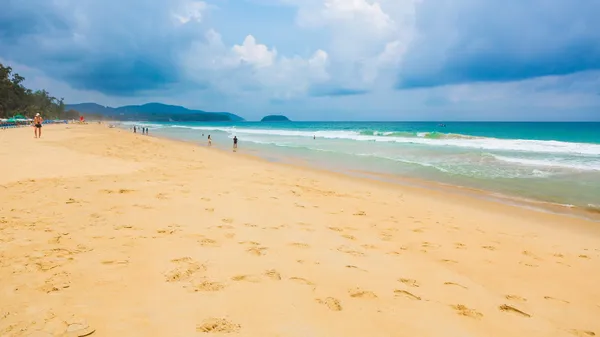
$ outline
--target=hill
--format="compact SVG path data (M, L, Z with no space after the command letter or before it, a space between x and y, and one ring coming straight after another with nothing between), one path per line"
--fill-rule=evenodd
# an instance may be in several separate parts
M225 112L208 112L200 110L193 110L180 106L161 104L163 103L149 103L142 105L134 105L118 107L117 108L107 107L94 103L82 103L78 104L68 104L64 107L68 110L75 110L85 114L89 114L97 116L102 116L111 119L129 121L154 121L158 122L177 121L240 121L244 120L243 118L231 113Z
M282 121L290 121L286 116L280 115L270 115L263 117L261 120L261 122L265 122Z

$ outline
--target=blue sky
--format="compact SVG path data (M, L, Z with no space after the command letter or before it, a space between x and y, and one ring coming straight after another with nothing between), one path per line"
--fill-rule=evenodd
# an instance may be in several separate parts
M0 62L10 65L26 78L29 87L46 89L70 103L93 102L113 106L157 101L211 111L231 111L249 119L257 119L266 114L283 113L296 120L600 120L600 7L599 0L528 0L279 0L3 0L0 15Z

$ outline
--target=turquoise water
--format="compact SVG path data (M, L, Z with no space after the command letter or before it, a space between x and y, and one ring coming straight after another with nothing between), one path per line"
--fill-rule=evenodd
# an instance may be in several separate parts
M234 134L239 138L240 151L248 151L270 159L296 159L311 165L327 168L360 171L417 178L485 190L502 194L541 201L587 208L600 208L600 123L515 123L493 122L455 122L442 125L432 122L240 122L236 123L165 123L147 124L152 134L205 144L206 135L211 134L215 146L230 147Z

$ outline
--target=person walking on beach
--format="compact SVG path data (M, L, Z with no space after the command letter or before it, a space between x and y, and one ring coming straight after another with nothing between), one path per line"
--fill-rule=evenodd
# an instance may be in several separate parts
M133 127L133 131L135 134L137 130L135 124Z
M212 144L211 136L209 134L208 136L208 146L211 146Z
M34 125L34 132L35 138L41 138L41 131L43 120L43 119L38 112L36 114L33 121Z
M234 136L233 141L233 147L234 151L237 149L238 145L238 141L237 136Z

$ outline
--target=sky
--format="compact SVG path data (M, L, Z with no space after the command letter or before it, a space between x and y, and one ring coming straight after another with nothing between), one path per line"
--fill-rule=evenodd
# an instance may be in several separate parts
M209 111L227 111L255 121L267 114L283 114L294 120L422 120L552 121L600 120L600 0L592 0L201 0L0 0L0 61L25 77L27 87L46 90L69 103L91 102L111 106L160 102Z

